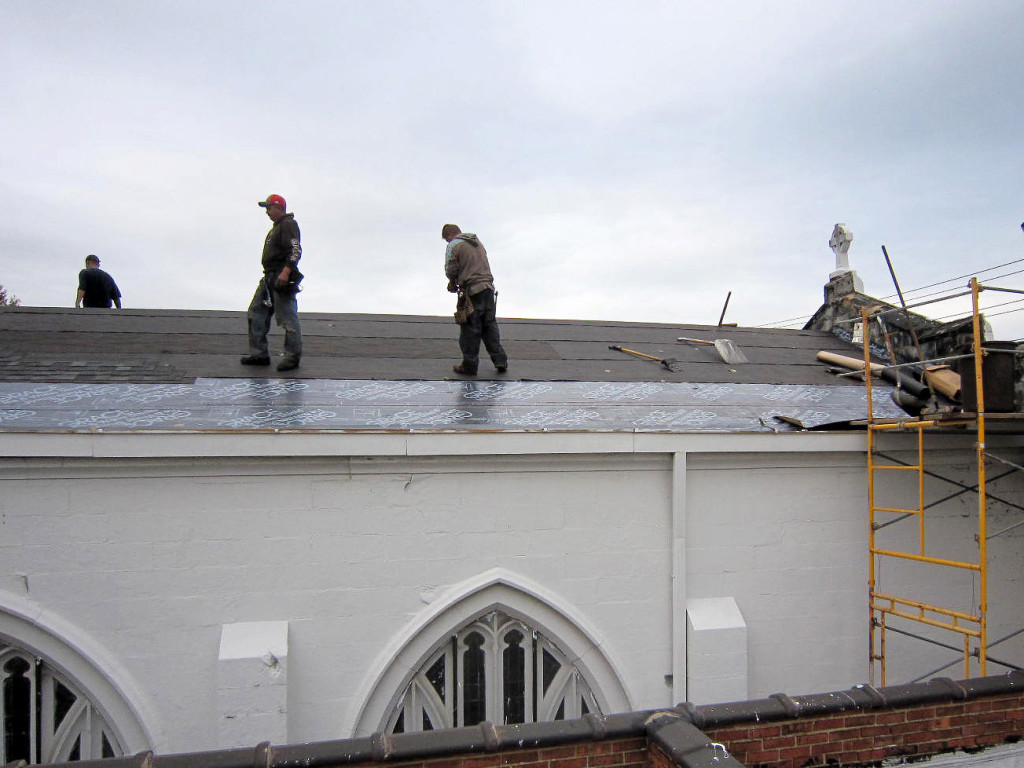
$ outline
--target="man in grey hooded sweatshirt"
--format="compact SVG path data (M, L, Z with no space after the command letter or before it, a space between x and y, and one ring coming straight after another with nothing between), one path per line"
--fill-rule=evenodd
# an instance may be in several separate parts
M500 341L500 335L496 318L496 293L486 251L478 237L472 233L463 233L457 225L445 224L442 229L442 237L448 244L445 257L445 273L448 278L448 291L454 293L461 292L471 300L473 308L466 321L460 325L460 346L463 358L461 363L452 367L455 373L474 377L478 371L480 342L482 341L498 373L506 373L509 361Z

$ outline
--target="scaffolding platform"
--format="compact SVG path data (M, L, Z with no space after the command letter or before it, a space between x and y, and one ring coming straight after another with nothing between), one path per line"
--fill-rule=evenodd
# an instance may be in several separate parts
M985 412L984 359L989 352L982 337L978 297L986 289L975 277L971 281L973 339L970 370L972 411L944 411L903 418L875 418L872 408L872 376L864 376L867 393L867 419L852 423L866 428L868 439L867 459L870 532L869 537L869 606L870 618L869 656L872 683L887 684L887 633L894 632L959 652L962 657L964 678L971 678L975 666L979 675L986 676L989 661L1014 669L1014 665L991 658L989 654L988 619L988 540L1024 525L1024 514L1019 522L994 533L988 530L987 507L990 497L1022 513L1024 506L989 495L987 462L1004 464L1003 477L1024 467L989 452L986 441L989 435L1024 435L1024 412ZM926 602L905 593L908 584L899 582L908 569L894 568L898 575L883 574L882 563L900 561L911 569L922 563L966 575L972 582L972 604L969 610ZM977 495L977 517L970 543L961 550L970 557L954 558L939 556L931 549L926 530L929 509L969 492ZM974 485L947 478L926 467L925 433L954 431L973 436L971 453L975 476ZM877 442L880 435L893 432L916 433L916 461L905 461L879 450ZM911 474L916 482L902 484L914 488L897 502L881 504L876 494L876 478L885 473ZM917 540L911 548L882 547L876 536L881 529L912 518L917 522L916 534L904 538ZM946 643L889 625L892 618L950 632L959 642ZM961 489L951 495L925 504L925 477L941 478ZM865 372L873 369L869 329L872 316L868 309L862 309ZM991 288L1003 292L1024 293L1001 288ZM935 361L921 360L922 365Z

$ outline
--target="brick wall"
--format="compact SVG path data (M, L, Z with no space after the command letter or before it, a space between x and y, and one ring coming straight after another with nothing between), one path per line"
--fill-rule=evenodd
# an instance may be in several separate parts
M875 763L890 757L924 756L964 749L983 747L1018 741L1024 736L1024 694L1008 694L950 703L929 703L898 708L882 708L875 710L853 710L816 717L704 729L709 737L726 745L731 755L748 767L769 766L773 768L806 768L836 764L849 766ZM655 768L661 767L652 759Z
M734 760L748 768L813 768L832 765L857 766L876 764L890 757L920 757L1017 741L1024 737L1024 692L952 702L939 702L875 709L853 709L831 714L759 723L703 728L709 742L721 742ZM636 738L612 738L551 747L466 754L435 759L387 761L395 768L630 768L678 768L679 764L644 736ZM377 763L355 763L348 768L374 768Z
M475 768L712 768L807 768L880 766L888 757L903 762L958 750L973 750L1020 741L1024 734L1024 673L1016 672L956 682L947 678L879 689L868 686L793 698L781 693L766 699L702 706L686 704L672 709L586 716L577 720L506 725L484 723L471 727L401 734L382 734L340 741L274 746L265 741L254 748L157 756L150 753L102 761L66 763L63 768L287 768L306 765L315 768Z
M661 749L654 745L651 745L648 756L650 768L678 768L673 760L664 753Z
M505 768L513 766L524 768L650 768L646 737L583 742L551 747L521 750L507 750L484 754L476 753L445 758L405 761L388 761L388 765L397 768ZM346 767L351 768L379 768L379 763L369 762Z

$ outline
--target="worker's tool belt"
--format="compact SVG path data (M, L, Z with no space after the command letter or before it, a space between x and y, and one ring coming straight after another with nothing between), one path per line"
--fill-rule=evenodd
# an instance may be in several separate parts
M265 273L265 281L268 287L280 293L288 295L296 293L302 290L300 283L305 276L293 266L291 269L287 283L283 285L277 282L277 273Z
M458 294L456 310L454 314L455 322L461 325L467 323L471 314L475 311L472 301L468 294L460 290Z

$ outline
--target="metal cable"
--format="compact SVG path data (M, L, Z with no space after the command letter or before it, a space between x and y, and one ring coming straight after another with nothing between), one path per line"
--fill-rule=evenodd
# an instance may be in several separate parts
M1024 258L1022 258L970 273L956 277L911 289L904 292L905 296L911 293L942 285L967 278L976 277L981 274L988 272L1018 263L1024 262ZM896 297L898 294L893 294L881 298L884 300ZM1017 272L1013 272L1012 274L1017 274ZM993 280L1000 277L994 277Z
M1018 263L1024 262L1024 258L1014 260L952 278L925 285L905 291L904 296L906 297L926 289L973 277ZM814 314L801 316L759 324L752 327L760 327L779 326L786 323L809 320ZM995 276L989 280L996 280L1023 273L1024 270L1018 270L1001 275ZM929 294L914 297L914 301L943 293L947 291L938 291ZM882 297L883 301L897 297L897 293Z
M886 626L887 631L892 631L919 639L957 651L962 651L959 648L892 627ZM912 683L916 683L932 677L938 673L956 664L962 663L960 658L929 672L908 682ZM988 644L988 648L993 647L1024 632L1024 627L1011 633L995 641ZM1021 667L1010 663L1000 661L987 655L987 660L1002 666L1019 671L1024 671Z

